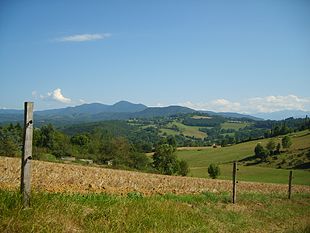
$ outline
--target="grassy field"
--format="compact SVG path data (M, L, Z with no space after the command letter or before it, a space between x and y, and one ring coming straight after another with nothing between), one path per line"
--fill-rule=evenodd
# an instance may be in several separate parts
M289 233L298 232L309 232L310 228L309 222L310 200L309 194L297 194L289 201L285 195L273 194L258 194L250 193L238 195L237 204L231 204L229 194L225 193L216 194L210 193L204 193L196 195L169 195L144 197L138 193L130 193L124 197L102 194L74 194L32 193L32 208L22 209L20 202L20 195L16 192L0 190L0 232L132 232L234 232L285 232Z
M177 135L181 133L186 136L194 137L202 139L208 136L205 132L202 132L198 129L202 127L196 126L189 126L185 125L180 122L176 121L173 121L167 125L168 128L162 128L160 129L162 133L166 133L168 135ZM226 122L221 124L221 128L226 129L231 129L238 130L247 126L251 124L250 123L244 122ZM179 130L179 131L174 130L169 128L174 125L177 126ZM194 116L193 118L196 119L207 118L211 118L209 117ZM223 135L232 135L235 133L226 133Z
M173 122L168 125L169 126L175 125L179 128L179 132L169 129L161 129L162 132L166 132L169 135L174 135L182 133L183 135L193 137L199 138L203 138L207 137L207 134L203 132L199 131L199 127L200 128L202 127L194 126L188 126L176 121Z
M283 169L278 169L265 167L251 166L238 166L239 171L237 173L237 179L240 181L263 182L266 183L274 183L287 184L288 180L289 170ZM293 184L304 185L310 185L310 172L301 170L293 170ZM190 176L196 177L209 178L208 171L208 167L191 167ZM220 166L221 174L218 179L228 180L232 178L232 164L224 164Z
M244 127L248 126L252 124L245 122L225 122L221 124L221 128L224 129L231 129L238 130L242 128L246 128Z
M263 139L239 144L227 147L217 148L209 148L196 150L187 150L177 151L178 157L187 161L189 164L191 170L190 175L197 177L208 177L207 168L211 163L221 164L221 174L220 179L231 179L231 162L236 160L237 161L254 155L254 149L257 143L260 142L264 145L268 142L269 139ZM264 164L257 166L239 166L239 180L279 183L287 183L288 170L282 169L276 169L271 167L273 164L271 160L270 164ZM310 136L309 131L305 131L297 133L291 135L293 144L289 151L281 155L280 158L285 157L293 159L297 156L300 151L307 151L310 147ZM294 182L297 184L301 184L310 185L310 171L296 170L294 173ZM281 138L277 138L276 141L280 143Z
M167 133L165 134L170 135L174 136L180 134L180 133L174 130L165 128L163 128L159 130L163 133Z

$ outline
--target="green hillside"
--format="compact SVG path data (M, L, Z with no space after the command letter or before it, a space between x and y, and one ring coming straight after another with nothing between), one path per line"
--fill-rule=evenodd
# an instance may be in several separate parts
M290 134L293 143L290 149L280 155L272 157L263 163L257 163L257 161L252 161L248 162L240 161L253 156L255 147L259 142L265 146L270 139L263 139L237 144L232 146L216 148L209 147L205 149L177 151L178 157L188 162L191 170L190 175L197 177L208 177L207 168L212 163L220 164L221 174L220 179L231 179L232 167L232 161L239 161L239 180L264 182L279 183L287 183L288 175L288 169L278 169L280 163L282 168L288 168L292 169L297 167L296 163L302 161L303 164L308 164L310 160L309 156L310 146L310 135L309 131L303 131L301 132ZM294 183L310 185L310 172L306 170L294 170ZM278 137L274 139L277 143L282 138ZM250 165L251 163L256 165Z
M211 193L204 193L197 195L169 195L145 197L138 193L130 193L126 196L116 196L104 194L85 194L37 193L32 194L32 207L22 210L19 193L0 190L0 232L122 232L198 232L306 232L310 229L309 220L309 194L295 194L293 200L287 200L284 194L261 194L249 193L239 194L237 204L230 204L230 194L226 193L217 194Z
M246 127L247 126L251 125L251 123L246 122L234 121L236 122L228 121L221 124L221 126L222 129L229 129L238 130Z
M182 124L181 122L174 121L164 126L167 128L163 128L162 127L161 132L168 134L166 135L174 135L183 134L184 136L193 137L201 139L207 137L207 134L199 130L200 127L196 126L190 126Z

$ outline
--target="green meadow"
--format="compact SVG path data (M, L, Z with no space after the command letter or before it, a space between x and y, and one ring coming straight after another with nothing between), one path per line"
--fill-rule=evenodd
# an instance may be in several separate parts
M251 125L251 123L243 122L225 122L221 124L221 128L224 129L231 129L238 130L246 127L247 126Z
M177 126L177 127L179 131L172 130L172 129L163 128L160 130L164 133L166 133L169 135L175 135L182 134L185 136L193 137L202 139L208 136L207 135L207 134L203 132L202 132L198 129L202 127L196 126L191 126L185 125L180 122L176 121L172 121L174 122L168 124L167 126L170 127L173 125Z
M288 200L286 195L274 194L240 193L237 204L231 204L230 199L230 194L226 193L215 194L211 193L204 193L197 195L169 195L144 197L138 193L130 193L126 196L117 196L102 194L85 194L33 193L31 207L26 209L21 206L20 195L16 192L0 190L0 232L88 232L162 232L198 232L285 232L289 233L296 232L309 232L310 228L309 221L309 204L310 198L309 194L296 194L293 199Z
M266 145L269 139L262 139L225 147L215 148L208 147L208 148L196 150L187 150L177 151L177 156L182 159L188 162L190 169L190 176L199 177L208 177L207 167L212 163L219 164L221 171L220 179L231 179L232 169L232 162L241 160L254 155L254 149L258 142L263 144L261 145ZM252 181L274 183L287 183L289 170L287 169L281 169L277 168L277 162L282 161L282 167L288 167L289 163L298 157L300 159L307 160L308 162L309 157L310 141L310 136L309 131L304 131L296 133L290 135L293 143L290 149L284 152L276 158L272 158L266 163L258 163L254 165L247 165L243 162L239 164L238 179L244 181ZM294 169L294 178L293 180L295 184L299 184L310 185L310 174L309 170ZM281 138L279 137L273 139L277 142L280 142Z

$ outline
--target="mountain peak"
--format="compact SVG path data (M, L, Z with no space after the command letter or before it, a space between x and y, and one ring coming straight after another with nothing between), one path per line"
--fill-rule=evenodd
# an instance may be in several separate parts
M145 110L148 107L142 104L136 104L126 101L123 100L116 103L110 107L113 112L137 112Z

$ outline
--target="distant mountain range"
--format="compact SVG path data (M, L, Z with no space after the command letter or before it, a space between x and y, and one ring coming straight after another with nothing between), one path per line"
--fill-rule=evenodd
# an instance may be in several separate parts
M281 120L286 119L291 117L298 118L305 118L306 116L310 116L310 112L309 111L293 110L283 110L285 111L280 111L268 113L262 113L254 114L255 117L262 118L266 120Z
M238 119L245 118L253 120L263 120L262 118L249 115L237 113L231 112L221 112L205 111L201 111L199 112L206 113L211 116L222 116L228 118L234 118Z
M39 125L47 123L51 123L60 125L74 123L99 121L108 120L126 120L132 118L146 118L167 116L197 112L201 112L216 116L222 116L228 118L236 118L234 119L246 118L254 120L270 119L277 120L292 117L304 117L310 113L306 112L298 111L291 112L293 111L278 112L267 114L257 114L254 116L228 112L197 111L186 107L179 106L157 107L148 107L142 104L134 104L127 101L121 101L112 105L96 103L87 104L71 107L39 111L35 111L35 122ZM23 110L0 109L0 123L9 122L22 122L23 118Z
M188 108L179 106L159 107L148 107L142 104L135 104L125 101L121 101L117 103L112 105L107 105L98 103L84 104L79 106L39 111L35 111L34 115L35 121L38 125L49 123L60 125L68 124L72 123L89 122L108 120L126 120L132 118L147 118L165 116L172 116L170 115L189 113L195 112L195 110ZM23 110L0 109L0 123L9 122L21 122L23 119Z

